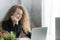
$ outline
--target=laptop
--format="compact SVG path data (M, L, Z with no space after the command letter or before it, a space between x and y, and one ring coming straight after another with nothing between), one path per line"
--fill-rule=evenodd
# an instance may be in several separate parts
M33 28L32 31L31 40L46 40L47 32L47 27L39 27L37 28Z

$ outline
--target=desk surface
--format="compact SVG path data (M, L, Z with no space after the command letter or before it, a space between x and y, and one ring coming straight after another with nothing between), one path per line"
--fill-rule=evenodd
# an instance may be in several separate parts
M26 38L18 38L15 40L30 40L32 39Z

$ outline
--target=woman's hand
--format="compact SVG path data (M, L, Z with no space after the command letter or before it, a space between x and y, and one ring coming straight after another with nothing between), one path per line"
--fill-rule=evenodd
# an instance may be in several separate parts
M19 21L15 16L11 16L12 19L15 24L18 24L18 20Z

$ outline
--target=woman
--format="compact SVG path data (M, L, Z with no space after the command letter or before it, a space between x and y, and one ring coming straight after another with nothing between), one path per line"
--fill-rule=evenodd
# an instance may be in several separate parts
M11 31L16 34L17 39L18 38L22 30L26 35L27 37L31 38L31 32L30 21L29 16L27 10L23 7L25 6L19 5L15 5L11 7L7 13L4 19L3 20L2 25L2 29L6 31L11 32Z

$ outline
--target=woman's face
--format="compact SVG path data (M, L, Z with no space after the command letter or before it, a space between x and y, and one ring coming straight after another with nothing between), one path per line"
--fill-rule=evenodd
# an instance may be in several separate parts
M19 8L18 7L13 15L15 17L16 17L17 20L18 18L18 22L22 17L23 11Z

